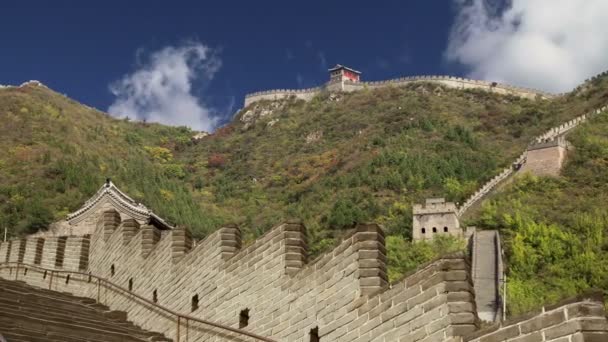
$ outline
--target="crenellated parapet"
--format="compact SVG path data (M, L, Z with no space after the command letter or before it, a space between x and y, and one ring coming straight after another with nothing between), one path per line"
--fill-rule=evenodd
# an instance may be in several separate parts
M49 265L57 264L59 246L64 243L63 268L83 269L68 260L81 257L87 252L89 262L85 272L101 276L135 294L147 298L176 312L248 331L277 341L308 340L313 331L323 340L334 341L511 341L530 333L557 336L561 331L581 341L595 341L591 337L604 338L606 321L601 303L585 298L556 307L547 307L542 312L481 330L477 313L469 259L462 253L447 255L427 263L389 285L386 274L386 251L383 229L375 224L360 224L333 249L313 260L307 258L306 229L300 222L290 221L279 224L251 243L243 247L239 228L234 225L226 225L196 244L189 244L188 230L180 228L168 231L147 224L136 231L125 219L107 237L104 225L100 223L92 236L43 239L38 237L0 244L0 259L10 251L11 259L23 254L26 264L40 258L40 264L52 269ZM75 294L96 299L115 310L126 311L130 319L144 328L175 336L177 325L175 319L149 305L135 302L131 295L99 284L85 275L69 277L58 274L53 277L40 270L19 270L18 276L0 267L0 277L22 280L34 285ZM190 341L254 341L192 321L182 322L180 328ZM245 309L248 317L244 328L240 315Z
M500 183L516 172L522 172L531 171L540 175L557 175L564 161L567 144L565 137L568 133L582 123L593 117L605 112L608 110L608 105L593 110L589 112L550 129L532 140L527 149L513 162L511 167L503 169L500 173L488 181L478 190L467 199L458 209L458 216L461 217L468 209L487 195ZM555 148L549 152L547 148Z
M272 101L276 100L285 99L293 96L293 97L307 101L311 100L311 99L324 89L321 87L313 87L315 88L299 89L278 89L263 91L256 92L245 95L244 108L255 102L263 100L270 100Z
M506 95L509 94L533 99L539 96L542 98L553 98L555 95L539 90L529 88L513 86L495 82L483 81L445 75L430 75L428 76L412 76L382 81L368 82L360 82L364 86L375 88L389 86L398 86L410 84L416 82L430 82L442 84L451 88L464 89L481 89Z
M369 88L371 89L392 86L404 86L419 82L428 82L441 84L450 88L463 89L480 89L501 94L518 96L531 99L542 98L554 98L556 95L530 88L512 86L495 82L483 81L444 75L434 75L430 76L411 76L379 81L361 82L348 80L344 80L339 82L333 81L328 82L322 86L305 89L279 89L255 92L245 95L245 107L255 102L262 100L278 100L288 98L292 96L296 98L308 101L318 94L323 90L351 92Z
M227 225L195 244L190 245L187 229L160 230L147 224L136 230L128 219L107 231L102 218L93 235L88 238L88 266L85 271L100 276L141 296L147 297L172 310L234 327L239 327L239 312L248 310L247 330L277 341L307 339L314 329L323 340L335 341L376 340L395 340L421 336L430 338L458 336L474 331L477 327L469 263L463 254L447 256L426 264L400 281L390 284L387 280L386 250L383 229L375 224L360 224L332 250L313 260L308 260L306 228L298 221L290 221L277 225L252 243L242 246L240 229L234 225ZM129 319L146 328L174 335L177 323L149 306L135 305L125 294L101 287L85 278L56 278L52 285L54 290L72 292L78 295L96 298L113 309L129 312ZM60 239L45 239L42 265L52 270L57 262ZM218 332L191 323L188 327L190 341L206 341L218 338ZM63 268L68 266L77 245L83 246L83 237L68 237L65 242ZM25 276L19 278L38 286L48 286L49 279L42 273L31 271ZM33 238L24 244L34 252L41 238ZM0 244L0 255L7 250L7 244ZM36 259L26 251L25 261Z
M0 262L14 262L30 264L52 269L75 271L87 271L89 256L90 236L75 236L69 237L58 237L42 238L36 237L26 238L4 242L0 242Z
M602 291L598 290L586 293L563 301L554 305L546 306L539 310L502 322L496 323L466 336L461 340L464 342L474 342L497 341L511 342L532 341L576 341L585 342L608 341L608 324L604 307Z

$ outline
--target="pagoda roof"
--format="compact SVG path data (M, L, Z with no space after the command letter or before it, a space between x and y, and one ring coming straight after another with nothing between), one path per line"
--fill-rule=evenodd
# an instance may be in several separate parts
M359 74L363 74L361 72L348 67L344 66L340 64L338 64L332 68L328 69L329 72L338 70L343 69Z
M142 204L137 202L128 196L117 187L108 179L104 185L97 191L95 195L85 202L83 206L75 212L68 214L67 221L71 224L76 224L82 221L100 205L106 200L112 204L116 209L138 220L146 221L160 229L172 229L174 228L159 216Z

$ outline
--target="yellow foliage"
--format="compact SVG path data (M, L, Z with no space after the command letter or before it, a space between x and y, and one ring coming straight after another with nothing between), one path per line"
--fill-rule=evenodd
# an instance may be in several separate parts
M59 118L61 115L60 111L56 108L48 104L44 106L44 110L45 110L47 114L53 118Z
M163 189L160 189L160 193L162 198L167 201L171 201L174 200L175 196L171 191Z
M11 196L10 200L11 204L16 205L21 205L25 201L25 197L19 194L15 194Z
M150 155L154 160L163 163L167 163L173 160L173 156L172 152L169 149L161 147L155 146L145 146L144 148Z

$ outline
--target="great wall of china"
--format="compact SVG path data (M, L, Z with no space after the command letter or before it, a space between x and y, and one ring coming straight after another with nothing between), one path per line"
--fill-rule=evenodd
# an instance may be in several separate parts
M392 86L403 86L418 82L429 82L438 83L452 88L463 89L481 89L503 94L509 94L529 98L534 98L537 96L544 98L551 98L560 95L556 95L541 91L522 87L518 87L492 82L475 80L458 77L441 75L443 76L414 76L398 78L384 81L359 82L345 81L341 84L340 90L350 92L365 89L371 89ZM279 89L256 92L246 95L244 107L261 100L276 100L286 98L293 96L296 98L308 101L321 92L324 88L335 89L336 82L329 81L325 86L305 89Z
M70 236L41 235L0 243L0 277L25 282L35 286L92 298L112 308L126 312L130 320L144 328L162 333L178 341L406 341L437 342L593 342L608 340L608 325L601 292L590 292L506 321L501 321L497 307L482 307L492 301L503 278L499 235L489 231L484 238L480 232L473 233L473 252L471 256L459 253L445 256L427 263L392 284L387 281L386 247L382 228L374 224L361 224L332 250L309 261L306 228L298 222L286 222L278 225L248 246L243 246L238 227L231 225L221 228L195 245L187 229L171 227L149 210L131 199L108 182L83 208L69 217L76 229L69 231ZM456 210L458 218L529 161L527 150L515 160L516 168L507 168L485 184ZM552 129L534 139L534 144L544 144L558 140L580 124L608 109L604 106ZM494 287L478 283L478 278L487 279ZM481 320L495 322L482 328Z
M495 82L476 80L465 78L446 75L430 75L426 76L411 76L381 81L359 82L354 82L350 80L344 80L341 82L331 80L322 86L304 89L275 89L250 93L245 96L244 108L253 103L263 100L276 100L288 98L292 96L298 99L309 101L325 89L332 91L338 90L347 92L391 86L403 86L418 82L429 82L442 84L448 87L460 89L480 89L507 95L508 94L533 99L537 97L546 98L552 98L561 96L565 94L553 94L539 90L528 88L509 85ZM584 81L581 85L577 86L573 91L579 90L585 87L594 80L600 77L608 75L608 71L605 71Z
M127 312L129 319L143 328L163 333L177 341L440 341L450 342L547 341L598 341L608 338L608 329L601 294L590 293L528 315L481 329L477 311L469 261L464 254L447 255L428 263L396 282L387 284L384 234L378 225L363 224L331 251L312 261L307 261L306 230L299 222L286 222L275 227L249 246L241 247L240 232L236 226L223 227L193 247L187 229L161 230L149 225L140 226L134 219L120 220L120 213L105 209L93 235L62 237L32 238L0 243L0 277L7 279L17 279L32 285L95 299L113 309ZM183 315L179 320L155 305L152 301ZM242 312L247 312L247 324L242 326ZM105 278L109 282L99 282L93 275Z
M458 217L462 217L469 208L489 194L496 186L507 178L515 173L519 170L526 171L525 165L527 162L528 151L524 151L512 164L512 167L505 168L503 171L491 179L465 201L458 209L457 213ZM550 129L541 135L535 138L532 144L557 143L559 139L582 123L595 116L608 110L608 105L607 105L580 116L556 127Z

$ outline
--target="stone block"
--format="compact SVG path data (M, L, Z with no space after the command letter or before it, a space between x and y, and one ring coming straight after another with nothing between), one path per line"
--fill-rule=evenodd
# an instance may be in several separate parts
M558 325L544 330L545 338L547 340L554 339L575 333L580 327L579 322L575 321L569 321Z
M519 336L519 329L516 325L514 326L510 326L499 330L491 334L481 337L480 342L499 342L506 341L515 337Z

